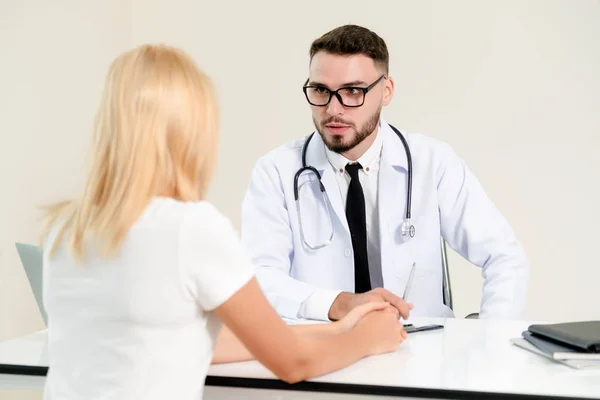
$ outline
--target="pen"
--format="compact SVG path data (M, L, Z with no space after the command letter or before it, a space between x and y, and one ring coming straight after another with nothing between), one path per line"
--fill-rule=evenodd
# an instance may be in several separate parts
M416 262L412 265L411 269L407 284L405 288L404 293L402 297L403 300L406 301L410 290L414 274L416 266Z

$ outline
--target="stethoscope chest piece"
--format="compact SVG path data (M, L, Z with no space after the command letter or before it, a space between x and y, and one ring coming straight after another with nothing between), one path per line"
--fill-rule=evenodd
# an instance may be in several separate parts
M410 219L406 219L402 222L401 227L401 233L402 237L404 240L408 240L409 238L413 238L415 235L416 229L415 231L415 226L412 224Z

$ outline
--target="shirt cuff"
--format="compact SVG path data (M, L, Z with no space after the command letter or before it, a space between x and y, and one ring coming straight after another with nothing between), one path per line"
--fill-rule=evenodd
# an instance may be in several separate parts
M322 290L314 293L301 303L298 313L298 317L301 318L326 321L330 321L328 316L331 306L337 297L342 291L340 290Z

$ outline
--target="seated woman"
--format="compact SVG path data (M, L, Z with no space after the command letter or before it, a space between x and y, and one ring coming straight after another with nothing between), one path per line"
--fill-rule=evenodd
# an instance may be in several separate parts
M201 399L209 363L256 358L282 380L293 383L342 368L366 356L395 350L406 337L396 314L383 304L367 305L335 324L287 327L261 293L250 262L231 224L205 198L214 170L218 138L218 112L212 83L186 54L172 47L144 45L120 55L110 68L96 119L90 170L81 196L49 207L44 238L44 302L48 317L49 368L44 399Z

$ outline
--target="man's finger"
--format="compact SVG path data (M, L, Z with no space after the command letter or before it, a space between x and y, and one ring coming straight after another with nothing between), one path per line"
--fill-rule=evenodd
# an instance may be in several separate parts
M378 301L376 302L368 302L358 306L354 309L354 313L358 314L361 317L369 313L370 312L377 310L383 310L391 306L388 303L384 301Z
M399 316L399 312L396 307L387 302L386 301L386 306L383 310L383 311L388 312L394 313L397 316Z
M402 318L407 319L411 308L404 300L388 291L384 291L386 292L381 293L385 300L397 309L399 313Z
M391 306L384 312L389 312L394 314L398 319L400 316L399 312L395 307Z

